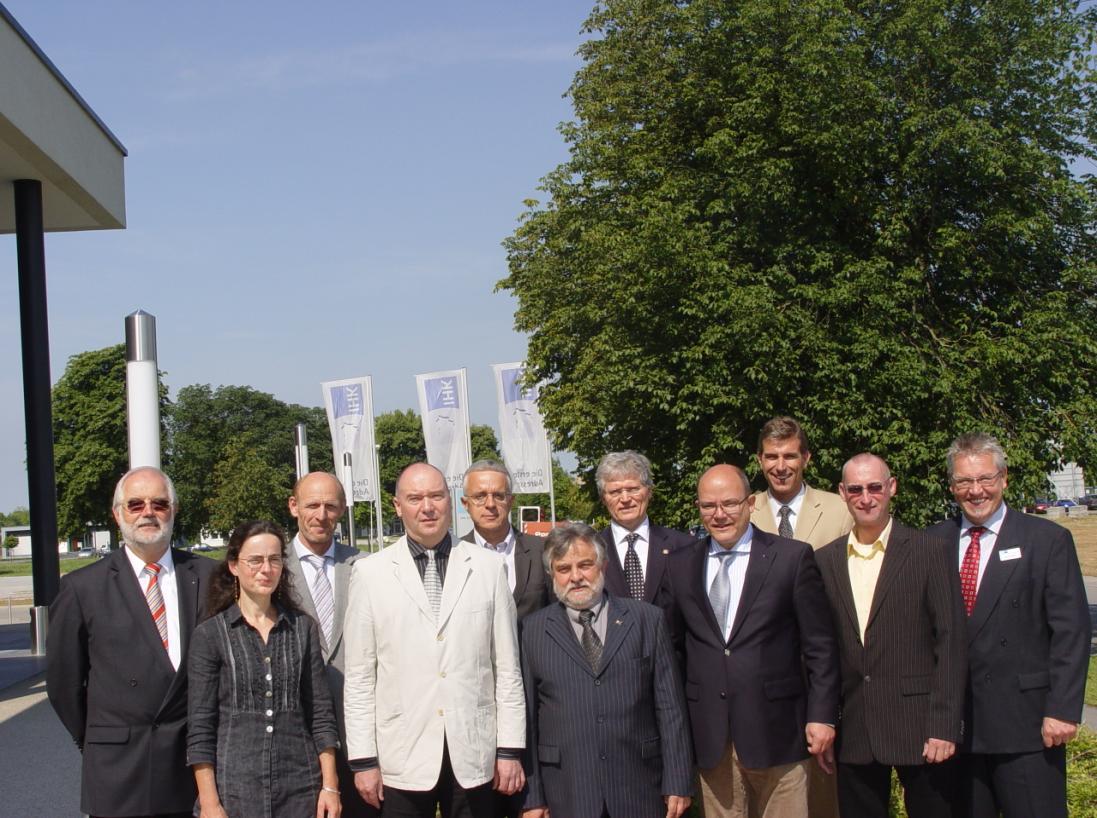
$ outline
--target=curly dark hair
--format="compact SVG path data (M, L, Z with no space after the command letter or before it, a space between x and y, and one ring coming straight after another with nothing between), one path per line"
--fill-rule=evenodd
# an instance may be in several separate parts
M302 613L294 588L293 577L286 563L288 558L286 537L282 528L273 522L262 520L241 523L230 534L224 559L216 568L212 574L206 602L206 618L214 616L229 608L237 600L237 587L236 578L229 569L229 563L238 561L242 546L250 537L267 533L274 536L280 541L283 561L283 569L279 581L272 595L272 601L281 610Z

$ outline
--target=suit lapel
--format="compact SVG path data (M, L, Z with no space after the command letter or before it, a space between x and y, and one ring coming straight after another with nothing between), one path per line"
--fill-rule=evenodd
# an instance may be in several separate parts
M607 527L599 534L607 553L607 562L605 576L605 590L613 596L630 596L622 567L618 555L611 527Z
M794 538L803 541L808 541L812 533L822 517L822 504L816 493L810 486L806 486L804 499L802 503L799 517L794 532Z
M688 567L688 573L694 598L702 616L711 628L717 642L721 644L725 643L723 631L712 609L706 586L706 570L709 550L711 546L711 538L705 538L703 548L695 548L694 554L689 555L690 563Z
M332 642L324 658L334 652L341 640L345 616L341 614L346 610L348 599L350 577L357 550L350 547L336 546L334 570L335 583L334 592L334 618L332 632Z
M407 545L406 538L402 538L392 549L392 559L394 578L423 614L428 622L433 622L434 616L425 592L424 584Z
M988 620L1011 576L1023 559L1024 554L1013 513L1007 510L1006 515L1001 527L977 592L976 602L968 622L967 630L969 643L973 641ZM1002 561L999 554L1011 548L1021 548L1022 559Z
M173 552L173 560L175 568L179 608L181 647L181 658L185 664L190 638L197 623L198 610L201 606L200 593L200 585L193 559L188 556L178 559L179 552Z
M734 622L730 632L728 643L733 642L762 586L776 556L771 549L772 537L763 532L755 531L752 540L743 590L736 612Z
M594 673L583 652L567 614L565 607L561 604L554 604L549 615L545 617L545 629L546 635L559 645L564 652L588 674L593 677Z
M449 554L438 617L438 631L442 630L454 609L471 572L471 556L470 549L476 547L460 541L452 546Z
M602 613L606 617L606 634L598 674L603 673L622 644L634 623L626 607L609 598Z
M139 582L133 573L132 567L123 547L115 553L114 564L111 566L116 595L122 599L131 616L138 638L146 644L146 650L165 671L174 675L176 671L172 666L167 652L164 648ZM185 627L181 621L181 630Z
M754 511L751 517L751 521L758 529L767 533L773 534L777 534L777 523L773 516L768 499L768 493L764 491L756 493Z
M868 619L865 626L866 638L870 627L894 581L901 575L903 567L910 557L910 530L893 519L891 531L874 591Z
M531 566L530 548L522 536L515 532L515 549L514 554L515 582L513 595L516 605L524 594L529 581Z
M668 539L664 530L649 523L649 537L647 561L644 585L644 601L652 602L661 583L669 553Z
M848 624L851 633L856 634L860 642L860 631L850 577L848 553L846 549L834 549L833 554L834 571L836 578L836 587L843 609L848 620Z

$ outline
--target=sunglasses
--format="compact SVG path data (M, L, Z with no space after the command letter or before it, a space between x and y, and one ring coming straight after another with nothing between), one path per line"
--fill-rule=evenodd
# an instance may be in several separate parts
M168 512L172 508L170 500L161 498L147 500L141 499L131 499L125 502L125 507L128 512L135 515L143 512L146 507L150 507L154 513L161 514Z
M879 482L873 482L865 485L855 484L844 486L846 494L853 497L859 496L866 492L873 495L882 494L886 488L886 484Z

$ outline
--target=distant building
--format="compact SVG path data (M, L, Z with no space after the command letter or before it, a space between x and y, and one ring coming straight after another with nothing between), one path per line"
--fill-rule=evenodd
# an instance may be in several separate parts
M1052 498L1057 499L1077 499L1088 493L1097 493L1096 491L1087 490L1083 469L1075 463L1068 463L1060 470L1048 475L1048 479L1051 484Z

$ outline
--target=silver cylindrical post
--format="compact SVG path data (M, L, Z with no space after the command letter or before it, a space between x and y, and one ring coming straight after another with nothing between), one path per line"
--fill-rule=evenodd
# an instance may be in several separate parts
M48 606L34 606L30 609L31 641L31 654L35 656L46 656L46 650L48 627L49 610Z
M159 392L156 341L156 322L154 316L142 310L138 310L125 318L127 390L127 419L130 469L149 465L160 469L160 437Z
M295 454L296 470L297 480L309 473L309 460L307 438L307 427L305 423L298 423L295 427L294 437L295 443Z

